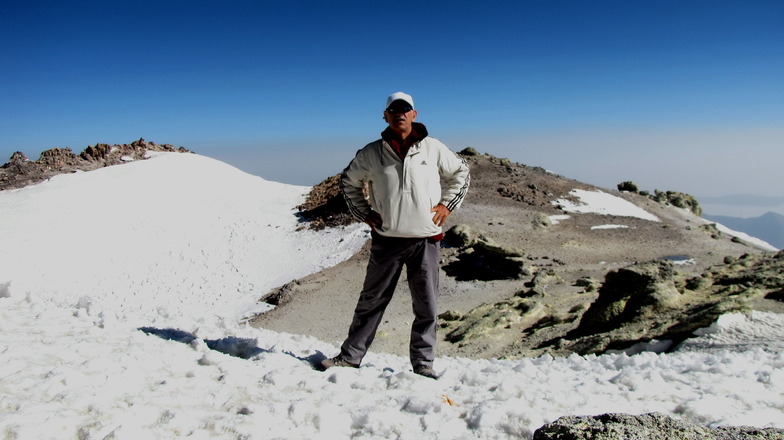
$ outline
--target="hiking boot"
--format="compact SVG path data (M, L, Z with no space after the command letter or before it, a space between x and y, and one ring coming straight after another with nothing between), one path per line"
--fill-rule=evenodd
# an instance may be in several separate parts
M344 367L359 368L360 365L351 363L344 359L339 355L330 359L326 359L321 362L322 371L328 369L332 367Z
M438 377L435 371L429 366L423 364L415 365L413 370L415 374L421 375L421 376L433 379L437 379Z

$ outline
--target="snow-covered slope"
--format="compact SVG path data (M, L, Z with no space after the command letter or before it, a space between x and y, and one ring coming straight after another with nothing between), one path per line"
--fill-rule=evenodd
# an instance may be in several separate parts
M106 319L138 320L169 325L182 325L213 316L232 318L249 310L260 296L274 287L348 258L361 246L367 235L358 227L335 233L317 234L310 231L294 232L299 225L293 207L302 202L309 188L269 182L212 159L193 154L164 153L148 160L82 173L61 175L41 184L18 190L0 192L0 249L0 283L10 283L8 289L16 295L33 294L36 298L65 306L78 300L95 315L104 309Z
M0 434L5 438L29 439L308 438L530 438L536 428L562 415L659 411L698 423L784 427L784 355L778 342L784 340L784 318L764 313L732 317L707 330L701 342L680 353L529 359L513 361L438 358L435 370L444 374L437 382L412 374L407 359L372 352L361 369L333 369L325 373L312 370L310 361L334 354L338 348L316 339L251 328L237 322L268 289L345 259L357 250L368 234L361 226L324 232L298 231L293 209L309 188L277 184L241 172L222 163L196 155L172 153L121 166L58 177L33 187L0 193Z

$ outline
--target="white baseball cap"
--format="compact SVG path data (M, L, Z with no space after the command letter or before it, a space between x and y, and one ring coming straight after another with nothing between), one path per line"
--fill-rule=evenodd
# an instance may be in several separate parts
M413 98L409 95L405 93L401 92L396 92L391 95L387 98L385 110L395 101L400 100L404 101L411 105L412 108L414 108L414 103Z

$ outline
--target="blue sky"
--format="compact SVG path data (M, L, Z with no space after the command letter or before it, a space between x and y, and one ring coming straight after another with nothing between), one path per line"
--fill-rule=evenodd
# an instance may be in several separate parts
M413 94L420 117L431 133L456 151L468 147L609 188L630 179L644 189L676 190L706 196L742 193L779 196L784 194L784 1L608 1L420 2L202 1L49 2L4 0L0 9L0 162L19 149L35 160L43 149L68 146L77 152L94 143L127 143L139 138L181 146L225 161L270 180L309 185L341 170L361 146L377 138L384 125L381 116L386 95L401 90Z

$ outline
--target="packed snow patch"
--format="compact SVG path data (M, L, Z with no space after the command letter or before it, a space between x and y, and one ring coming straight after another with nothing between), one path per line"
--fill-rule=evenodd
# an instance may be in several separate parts
M769 350L776 350L784 347L784 326L780 325L782 316L765 312L753 311L747 314L735 313L722 316L709 327L696 332L697 338L684 341L679 348L682 351L708 351L746 349L757 348Z
M627 229L630 227L626 225L605 224L607 225L603 225L593 226L592 225L591 230L597 230L616 229Z
M569 215L552 215L548 217L550 220L551 224L555 225L560 223L562 221L567 220L572 217Z
M569 194L574 197L579 198L579 203L565 198L555 200L551 202L553 205L560 206L565 212L576 213L594 213L602 215L609 215L625 217L633 217L656 222L660 221L657 217L632 203L619 197L600 191L589 191L578 189L572 189Z
M780 250L763 240L757 238L749 235L745 233L733 230L719 223L714 223L719 231L738 238L762 249L768 251L774 252Z

